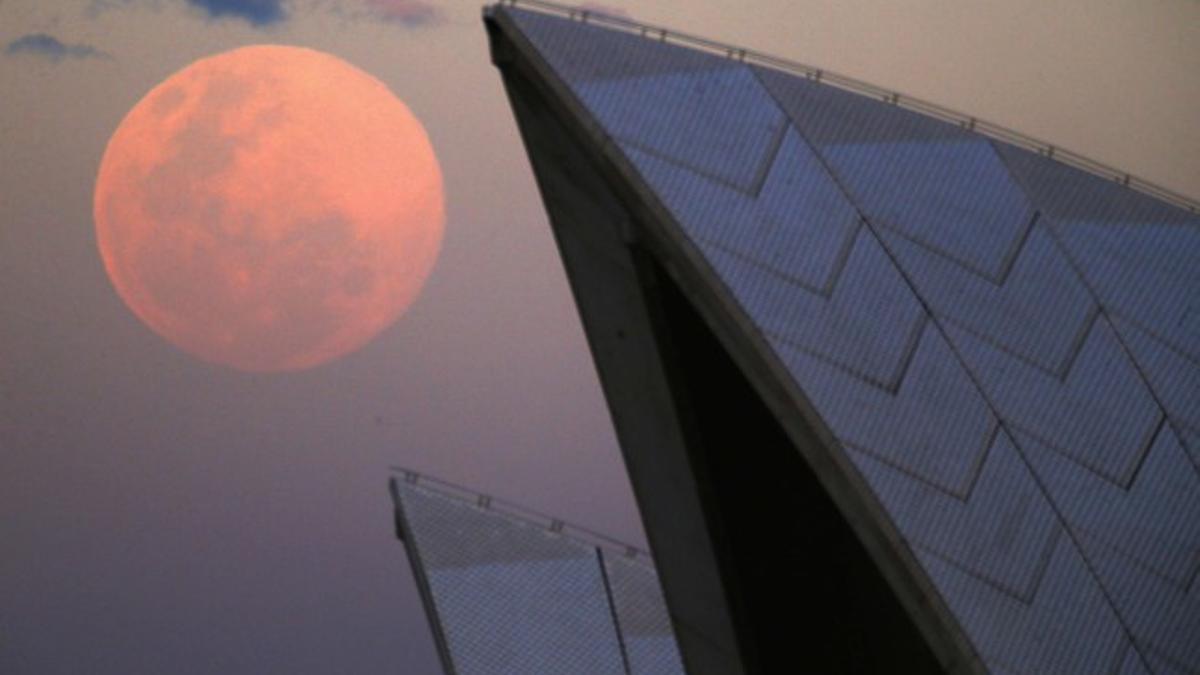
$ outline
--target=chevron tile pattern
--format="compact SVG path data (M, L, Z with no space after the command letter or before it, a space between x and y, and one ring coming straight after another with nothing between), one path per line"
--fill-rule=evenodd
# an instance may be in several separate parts
M1013 358L966 332L951 326L946 329L958 350L990 399L1008 424L1043 439L1067 453L1083 466L1122 486L1128 485L1144 458L1164 416L1106 320L1101 318L1094 322L1063 380Z
M1200 520L1187 517L1200 510L1200 476L1192 469L1189 459L1172 431L1164 425L1158 435L1144 465L1127 490L1089 471L1081 471L1071 459L1019 431L1017 437L1054 503L1065 516L1071 528L1111 547L1186 591L1200 572Z
M1104 583L1118 611L1130 629L1140 649L1151 661L1163 664L1170 671L1189 673L1200 672L1200 642L1196 639L1200 618L1200 605L1169 580L1162 578L1113 548L1085 535L1082 539L1090 562Z
M1177 349L1131 321L1116 314L1113 321L1132 357L1137 363L1153 389L1174 421L1193 430L1200 429L1200 396L1196 395L1197 385L1200 385L1200 363L1181 350Z
M1094 672L1131 674L1200 673L1200 219L1140 193L908 110L789 74L633 35L521 10L510 13L585 111L599 143L616 144L641 185L651 190L718 290L735 302L794 384L839 442L831 451L848 456L985 663L1002 673Z
M860 451L852 450L851 457L892 514L897 514L897 521L905 537L916 546L969 573L996 589L1026 603L1035 597L1063 530L1047 501L1006 433L996 433L973 484L957 494L947 492Z
M629 144L621 145L642 174L651 177L661 197L695 241L723 249L827 298L844 266L860 224L859 216L825 172L816 156L790 126L757 194L747 194L700 175L669 156L655 156Z
M1092 289L1108 312L1135 324L1200 363L1200 265L1200 217L1066 166L1043 159L1024 150L997 144L997 149L1026 190L1036 208L1045 215L1076 270Z
M1059 378L1065 377L1090 331L1098 309L1085 287L1073 273L1043 224L1033 224L1009 265L997 279L983 277L915 241L888 230L880 232L886 245L921 296L944 322L954 325L993 347Z
M949 346L936 330L925 329L914 351L913 361L899 389L893 393L802 352L776 346L792 374L803 383L811 401L843 443L895 466L945 492L966 497L976 478L995 433L996 420L961 369L953 362ZM865 416L860 413L865 407L876 414Z
M763 177L771 165L786 128L785 117L761 88L748 68L720 68L712 70L611 79L583 84L578 89L580 97L612 136L623 143L689 167L693 171L747 192L759 191ZM735 110L720 106L718 102L734 96L747 102L746 107ZM659 104L649 107L643 103L653 97Z
M868 233L856 238L846 261L841 281L828 297L807 291L788 280L715 246L703 246L712 264L721 269L731 288L743 305L757 310L763 330L780 343L812 355L889 391L897 388L910 363L926 320L916 298L901 285L890 285L878 275L869 273L872 263L886 260L883 251ZM891 319L890 331L877 321L880 316Z
M1110 313L1127 318L1194 359L1200 361L1200 299L1200 271L1194 263L1200 256L1200 222L1168 225L1144 223L1065 222L1050 219L1053 228L1084 279L1093 289Z
M1091 578L1083 557L1063 536L1056 542L1040 584L1031 600L1025 601L980 580L976 575L933 554L918 549L918 555L928 573L970 635L988 637L979 646L986 663L1016 673L1110 673L1121 666L1130 647L1129 640L1116 614L1099 587Z
M874 224L893 229L938 251L985 276L999 278L1017 251L1033 216L1031 206L987 141L956 128L892 106L865 105L842 91L776 71L757 69L760 79L826 162L829 170ZM976 227L964 228L963 223L972 223Z

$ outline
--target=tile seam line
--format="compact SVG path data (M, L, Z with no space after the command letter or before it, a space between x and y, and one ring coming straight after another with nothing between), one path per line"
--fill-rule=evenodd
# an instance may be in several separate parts
M877 390L893 398L899 395L900 383L894 382L895 376L887 381L876 378L849 365L783 334L778 331L763 328L759 330L767 337L778 342L790 350L811 358L827 367L859 381L864 385ZM918 317L912 323L911 336L905 343L913 346L897 368L906 368L910 365L919 346L927 321L927 317Z
M922 542L913 542L914 547L935 558L964 575L969 577L1014 601L1030 609L1034 606L1041 583L1051 564L1055 552L1066 528L1058 527L1053 530L1045 537L1046 541L1040 543L1040 550L1036 558L1031 577L1023 590L1007 587L1004 583L966 565Z
M1065 383L1070 369L1060 364L1055 369L1038 362L1033 357L1021 353L1014 347L1003 343L994 336L984 333L979 329L971 326L965 321L947 314L942 316L942 320L947 324L970 335L974 338L983 343L989 348L1003 353L1005 357L1017 361L1049 378L1053 378L1056 382ZM1077 350L1074 345L1084 340L1095 320L1090 316L1095 313L1094 309L1089 308L1088 315L1080 323L1080 328L1075 332L1084 334L1083 338L1073 336L1070 348L1073 353L1063 357L1062 361L1067 362Z
M1118 545L1104 538L1091 528L1080 528L1085 536L1095 540L1114 555L1123 559L1128 566L1140 569L1145 575L1153 577L1163 584L1172 586L1186 594L1191 590L1190 586L1194 576L1200 569L1190 569L1185 572L1186 580L1174 576L1156 563L1149 563L1136 557L1131 551L1134 547L1123 545Z
M1027 201L1028 213L1026 222L1018 240L1005 255L1001 264L1001 273L992 282L1001 287L1006 285L1010 276L1017 264L1018 260L1028 244L1034 230L1038 225L1041 218L1040 212ZM1020 186L1014 184L1013 186L1020 191Z
M832 288L826 288L829 284L819 288L813 286L806 281L790 275L773 266L774 265L754 258L748 253L740 251L714 237L697 235L694 238L699 243L710 246L735 259L739 262L775 279L782 283L793 285L829 302L832 296ZM846 237L850 240L854 237ZM840 267L837 271L840 275Z
M1075 470L1085 472L1095 478L1104 481L1114 488L1127 492L1129 488L1127 475L1112 475L1104 471L1101 467L1090 465L1072 454L1070 450L1059 443L1034 429L1023 425L1013 424L1011 428L1031 439L1073 466ZM1160 415L1157 419L1147 435L1153 440L1153 436L1162 428L1164 416ZM1138 452L1139 460L1144 452ZM1126 473L1133 473L1132 469Z
M598 567L608 609L625 675L633 675L621 624L603 550L598 547L593 547L596 563Z
M787 137L788 128L792 126L788 117L783 111L779 110L780 129L773 135L772 142L764 162L759 168L752 182L752 197L757 202L770 181L771 176L774 172ZM747 72L755 83L759 83L759 79L750 66L743 64L740 68Z
M999 289L1005 288L1010 274L1026 244L1037 218L1036 212L1023 227L1021 235L1004 257L1001 274L994 276L980 269L933 244L913 235L884 219L877 219L875 225L897 237L905 239L911 244L986 283Z
M745 195L752 201L758 198L750 190L734 181L707 170L695 167L680 159L671 156L665 152L651 147L644 143L630 138L614 137L614 142L619 146L629 146L636 151L647 155L654 159L671 165L681 170L690 172L701 178L712 182L732 191Z
M1099 322L1104 315L1102 306L1085 286L1091 303L1086 316L1073 337L1068 353L1059 364L1057 371L1048 373L1064 386L1068 383L1075 364L1079 360ZM1115 333L1117 329L1109 322Z
M1042 495L1070 542L1074 546L1096 586L1113 613L1126 639L1135 644L1132 630L1125 618L1117 609L1115 602L1091 561L1085 554L1082 544L1058 504L1051 496L1047 485L1042 481L1009 427L1008 423L984 388L982 383L969 366L955 343L951 340L940 319L934 314L925 298L917 291L915 283L900 264L898 258L876 230L874 223L867 219L864 211L804 130L780 103L773 92L760 77L760 83L767 91L792 122L801 138L846 199L864 221L864 226L877 241L904 282L928 316L928 320L939 333L961 369L981 398L998 425L1013 445L1037 489ZM1028 202L1032 203L1023 183L1017 183ZM1154 672L1139 649L1138 653L1149 672ZM999 155L993 141L989 146ZM993 446L986 452L990 456Z
M1200 360L1178 346L1175 342L1164 337L1157 331L1149 327L1143 322L1127 314L1117 311L1113 311L1109 313L1124 322L1128 323L1153 341L1159 344L1161 348L1172 353L1177 357L1200 370ZM1115 322L1113 322L1114 328L1120 331Z
M960 491L944 486L925 476L888 458L878 451L867 446L847 442L842 444L847 448L892 471L903 475L910 481L921 484L947 498L954 499L964 507L968 506L978 480L983 471L985 461L990 454L988 450L996 441L999 436L999 426L994 422L986 437L983 450L977 454L978 458L972 465L971 478L966 486Z

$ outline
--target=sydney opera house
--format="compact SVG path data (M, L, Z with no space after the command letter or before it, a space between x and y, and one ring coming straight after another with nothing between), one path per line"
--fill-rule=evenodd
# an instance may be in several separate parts
M649 553L575 535L558 520L537 522L407 473L392 479L399 533L411 559L445 667L449 673L1107 673L1123 675L1200 672L1200 221L1197 204L1061 150L900 95L753 53L610 17L529 1L484 10L493 60L504 82L579 310L649 540Z

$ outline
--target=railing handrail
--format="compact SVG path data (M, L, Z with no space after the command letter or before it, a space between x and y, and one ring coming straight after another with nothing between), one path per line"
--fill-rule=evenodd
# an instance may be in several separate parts
M592 530L494 496L448 481L434 477L403 467L393 466L390 471L398 475L397 479L447 497L460 500L470 505L511 518L584 545L599 547L627 559L635 560L646 565L653 565L651 554L644 549Z
M545 0L498 0L494 6L517 6L563 16L580 22L595 24L656 40L698 49L743 62L798 74L811 80L870 97L954 124L964 129L1023 148L1105 179L1121 184L1196 214L1200 214L1200 201L1191 198L1079 154L990 122L859 80L794 61L658 26L645 24L597 10L571 6Z

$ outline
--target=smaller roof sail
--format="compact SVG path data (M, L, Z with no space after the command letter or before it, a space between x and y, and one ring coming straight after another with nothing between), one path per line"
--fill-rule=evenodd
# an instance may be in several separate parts
M390 481L400 536L405 543L447 673L458 675L489 675L499 673L576 673L624 675L682 675L684 671L656 573L647 552L588 534L554 519L542 518L517 507L403 470Z

